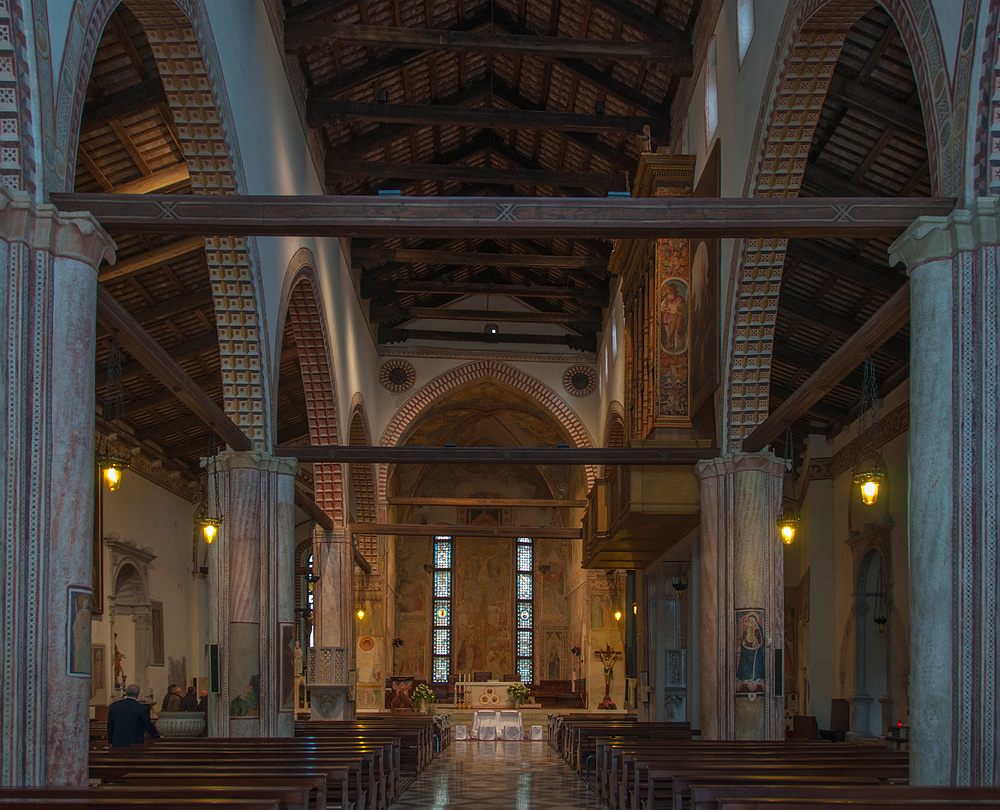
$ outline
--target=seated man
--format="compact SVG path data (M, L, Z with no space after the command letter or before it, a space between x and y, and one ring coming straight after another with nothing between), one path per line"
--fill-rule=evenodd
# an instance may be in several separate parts
M113 703L109 708L107 720L107 738L112 747L128 747L132 745L145 743L145 733L154 738L159 738L160 734L150 720L148 708L138 702L139 688L138 684L131 684L126 687L124 698Z

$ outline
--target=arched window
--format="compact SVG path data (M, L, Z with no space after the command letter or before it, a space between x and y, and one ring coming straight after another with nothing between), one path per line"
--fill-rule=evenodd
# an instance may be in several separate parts
M714 36L710 43L706 62L705 75L705 150L707 154L718 124L718 94L717 71L717 42Z
M432 680L436 683L447 683L451 666L451 651L452 631L451 627L452 605L452 562L453 542L450 536L436 536L433 549L433 595Z
M314 601L314 589L317 578L314 574L313 567L312 543L311 537L298 545L297 554L295 599L296 637L304 649L312 647L314 643L314 625L313 621Z
M738 0L737 7L737 23L738 55L739 63L741 66L754 34L754 0Z
M519 680L523 683L533 683L533 539L526 537L518 537L516 545L516 597L515 604L516 648L516 670Z

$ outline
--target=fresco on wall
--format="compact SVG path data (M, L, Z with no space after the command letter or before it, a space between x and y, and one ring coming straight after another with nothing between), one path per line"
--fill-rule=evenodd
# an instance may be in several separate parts
M545 631L544 656L541 678L547 680L564 680L563 669L563 663L566 657L565 631ZM570 676L566 674L566 680Z
M404 675L427 679L429 676L426 666L425 652L428 639L428 616L404 616L400 615L397 621L396 633L398 637L403 639L403 645L397 648L395 654L395 675Z
M548 566L548 570L543 572L540 577L542 612L544 619L567 619L567 604L565 594L565 581L566 563L569 553L567 540L545 540L536 542L537 558L537 566Z
M496 679L513 670L512 629L513 598L512 541L508 539L483 541L472 539L458 539L454 547L455 583L453 592L455 619L453 623L453 666L460 672L491 671Z
M764 693L765 658L763 610L759 609L740 609L736 612L737 647L736 693Z
M610 630L615 629L614 624L612 601L610 593L604 592L590 593L590 624L591 630L598 631Z

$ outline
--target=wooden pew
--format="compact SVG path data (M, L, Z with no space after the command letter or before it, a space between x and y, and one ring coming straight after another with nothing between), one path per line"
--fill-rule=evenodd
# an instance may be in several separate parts
M720 799L739 799L746 801L766 798L817 801L835 800L849 806L855 801L875 802L907 800L911 802L932 800L975 801L991 801L1000 806L1000 787L961 787L939 786L887 785L856 786L852 785L811 785L765 782L757 784L745 783L739 784L695 784L690 787L691 810L715 810Z
M996 801L991 799L977 800L957 800L952 798L940 799L914 799L841 802L837 800L826 800L764 799L743 801L739 799L722 799L717 802L717 810L829 810L846 807L855 810L906 810L906 808L946 808L950 810L979 810L986 807L996 807Z
M202 789L206 786L214 787L286 787L301 788L307 790L307 809L312 810L327 810L327 780L325 775L308 776L304 775L286 777L276 774L244 775L234 775L230 776L216 775L207 778L203 775L198 775L150 772L136 772L125 774L123 781L124 786L191 787ZM347 798L345 793L340 799L341 803Z
M114 801L140 799L173 800L180 805L191 799L220 799L259 802L276 802L280 810L309 810L310 788L292 785L259 785L223 786L202 784L181 786L169 785L68 787L6 787L0 788L0 806L12 799L97 799L101 801Z
M224 810L278 810L278 802L261 800L250 801L238 799L210 798L200 798L180 799L128 798L116 799L101 795L90 798L4 798L3 807L21 807L36 810L60 810L82 808L113 808L113 810L175 810L179 808L190 808L194 810L201 808L220 808Z

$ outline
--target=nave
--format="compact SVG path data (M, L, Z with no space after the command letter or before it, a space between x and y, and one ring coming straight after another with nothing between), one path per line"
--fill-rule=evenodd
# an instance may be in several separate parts
M488 810L494 808L507 808L511 810L545 810L557 808L568 810L603 807L602 803L588 785L560 757L556 750L543 741L469 741L454 741L401 795L395 807L399 810Z

